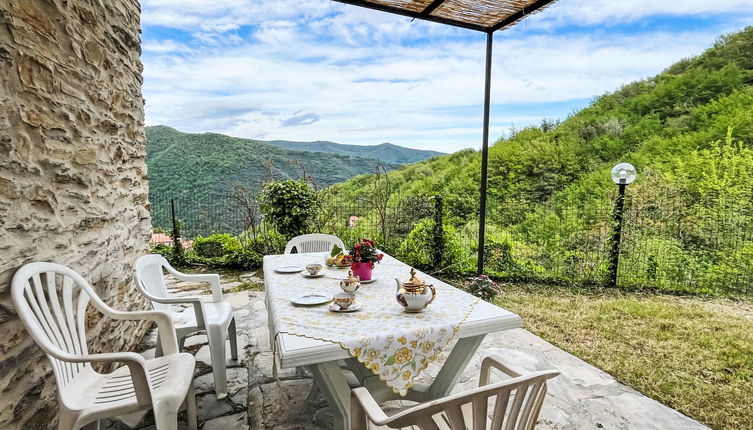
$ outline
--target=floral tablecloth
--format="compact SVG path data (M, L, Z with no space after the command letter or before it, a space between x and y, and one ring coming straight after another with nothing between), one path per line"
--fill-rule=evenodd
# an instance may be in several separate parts
M274 268L293 265L305 266L310 263L323 263L326 254L291 254L266 256L264 260L264 271L268 302L277 333L284 333L312 338L339 344L385 382L398 394L405 395L415 379L454 337L460 325L468 316L479 299L419 272L418 277L435 286L437 293L435 301L422 313L405 313L395 298L397 284L394 279L408 280L410 267L387 255L374 269L374 282L362 285L355 296L363 305L359 311L348 313L329 312L327 305L308 307L294 306L289 299L299 293L319 291L334 295L340 292L339 279L347 277L348 269L326 268L325 277L307 278L300 273L286 274L275 273Z

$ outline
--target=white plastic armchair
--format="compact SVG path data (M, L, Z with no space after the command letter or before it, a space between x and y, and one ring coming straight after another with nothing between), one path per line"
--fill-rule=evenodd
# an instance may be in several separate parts
M341 239L333 235L321 234L307 234L292 238L287 244L284 253L289 255L295 247L298 253L330 252L335 244L342 249L346 249Z
M182 402L186 402L189 429L196 430L196 407L193 382L195 360L191 354L179 353L172 321L166 313L158 311L124 312L110 308L100 299L87 281L73 270L59 264L38 262L25 265L15 273L11 286L11 293L17 314L34 340L46 354L51 364L57 385L59 401L59 429L97 429L99 419L152 408L157 430L177 430L177 415ZM157 323L165 356L148 360L133 352L120 352L89 354L86 342L86 316L89 303L107 317L122 320L151 320ZM124 363L119 368L108 374L99 373L92 368L91 363Z
M237 348L236 327L231 304L224 301L219 276L215 274L185 274L175 270L161 255L151 254L139 258L134 267L134 279L138 288L152 303L154 309L167 311L175 324L175 333L181 350L187 335L202 330L206 330L209 347L217 398L224 398L227 394L225 340L226 342L226 332L229 336L231 351L231 359L237 360ZM212 302L205 302L198 296L170 296L167 291L163 275L165 270L180 281L211 283ZM169 306L174 304L190 304L190 307L180 312L175 311ZM156 354L161 354L158 341Z
M391 416L387 416L366 389L361 387L351 391L352 430L374 429L467 430L491 429L496 430L530 430L534 428L546 394L547 380L559 375L557 371L541 371L525 375L506 364L498 356L486 357L482 363L479 387L468 391L415 406ZM490 368L496 368L512 378L501 382L490 384ZM488 411L490 403L494 404L492 410Z

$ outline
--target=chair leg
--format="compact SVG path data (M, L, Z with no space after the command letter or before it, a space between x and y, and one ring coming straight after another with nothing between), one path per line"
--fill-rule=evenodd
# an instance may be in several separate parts
M210 326L206 328L209 345L215 385L216 398L221 399L227 396L226 367L225 344L225 334L224 329L220 326Z
M187 394L186 401L186 407L188 426L188 430L197 430L197 411L195 391L194 383L192 381Z
M177 430L178 426L177 416L178 410L168 404L170 403L158 402L153 405L153 411L156 430Z
M61 408L59 412L58 430L75 430L76 426L77 416Z
M237 338L236 331L236 323L234 318L232 318L228 329L229 338L231 351L231 360L238 360Z

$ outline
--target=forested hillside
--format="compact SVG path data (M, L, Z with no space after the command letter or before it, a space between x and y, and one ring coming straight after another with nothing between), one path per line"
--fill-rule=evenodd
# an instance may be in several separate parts
M184 218L191 217L200 211L211 211L213 203L226 200L235 184L239 184L254 194L259 191L264 180L280 180L310 176L320 188L341 182L356 175L374 171L379 162L389 169L396 168L396 164L385 163L375 159L331 153L294 151L265 144L255 141L211 133L197 134L183 133L166 126L146 127L147 143L147 163L150 182L150 200L153 205L153 225L167 227L169 213L168 202L170 198L176 199L184 208L180 216Z
M327 141L303 142L297 142L276 140L274 141L261 141L259 142L292 150L335 153L345 155L358 156L377 159L387 163L400 164L410 164L416 162L425 160L432 157L445 154L440 152L427 150L422 150L403 147L389 143L384 143L377 145L354 145L340 144Z
M652 227L636 237L635 249L651 249L650 265L639 269L658 283L671 273L707 280L721 274L750 268L753 244L738 237L753 227L749 214L753 211L753 26L738 33L724 36L701 55L678 62L653 78L631 83L595 99L590 106L561 121L545 121L539 126L516 130L490 147L489 178L489 222L493 240L506 243L517 256L513 266L534 272L545 269L543 258L567 257L569 262L578 260L578 247L589 240L589 233L609 226L595 224L587 214L600 211L616 190L608 172L618 161L630 162L638 168L639 178L628 189L632 210L645 216L658 213ZM403 167L389 174L395 198L408 195L444 195L448 223L460 233L476 232L480 173L480 152L468 150ZM356 196L373 180L370 176L362 176L332 187L333 192L342 196ZM526 262L521 249L538 258ZM550 248L544 257L532 249ZM603 238L593 240L596 245L604 249ZM732 219L723 219L722 210ZM670 226L673 233L662 234Z

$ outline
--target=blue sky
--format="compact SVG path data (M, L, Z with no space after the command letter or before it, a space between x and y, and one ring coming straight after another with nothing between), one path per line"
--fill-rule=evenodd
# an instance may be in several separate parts
M187 132L215 132L261 140L324 140L354 144L376 144L387 142L409 147L451 152L464 148L481 147L485 34L410 19L325 0L142 0L142 41L147 125L165 124ZM561 0L541 13L530 16L512 29L495 33L492 92L491 133L492 141L510 130L551 118L561 119L589 103L594 97L632 81L655 75L677 60L700 53L720 35L753 24L753 0L695 0L669 1L647 0Z

